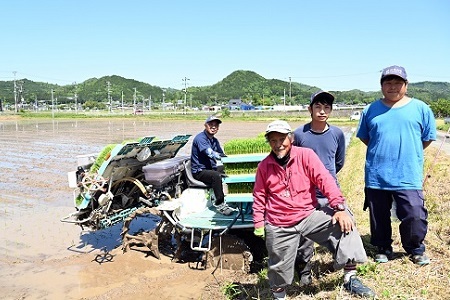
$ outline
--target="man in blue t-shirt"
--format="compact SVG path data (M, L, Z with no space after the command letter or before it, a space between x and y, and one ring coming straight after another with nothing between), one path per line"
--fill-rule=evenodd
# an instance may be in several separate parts
M344 164L345 156L345 137L343 131L338 127L328 124L327 121L331 113L334 100L334 96L327 92L320 90L312 95L308 109L311 116L311 122L301 126L294 131L294 146L310 148L317 154L324 165L335 179L337 183L336 175L340 171ZM310 262L314 252L314 242L309 239L301 237L295 267L301 285L309 285L312 281L311 268L312 266ZM328 206L328 200L316 187L316 196L320 207Z
M215 200L214 206L215 206L218 212L224 215L229 215L233 213L234 209L230 208L224 201L224 195L222 183L222 173L218 169L217 161L221 161L221 157L225 156L224 152L221 147L218 140L215 136L219 129L219 125L223 122L218 117L214 116L209 116L205 122L205 129L194 137L191 153L191 171L194 178L208 185L210 185L214 192Z
M370 216L371 244L379 248L375 260L382 263L394 258L392 243L391 208L394 200L396 204L396 214L401 223L399 227L402 245L414 263L420 265L429 264L430 260L425 254L425 246L423 242L427 233L428 227L427 217L428 213L424 205L424 198L422 189L424 160L424 149L430 145L432 141L436 140L436 128L434 115L428 105L417 99L406 96L408 83L406 71L402 66L392 66L384 69L381 76L381 90L384 97L372 103L364 109L362 114L357 132L357 136L367 147L365 169L365 191L366 199L364 209L369 208Z

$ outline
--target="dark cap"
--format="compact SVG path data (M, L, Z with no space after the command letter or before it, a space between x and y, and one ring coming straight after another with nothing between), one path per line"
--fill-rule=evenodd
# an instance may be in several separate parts
M407 74L404 68L403 67L394 65L386 68L382 70L382 73L380 81L382 83L386 77L390 76L394 76L399 77L405 81L406 83L407 81Z
M331 93L321 90L320 90L311 95L311 97L310 104L312 105L313 103L323 99L323 100L327 101L325 102L331 104L333 103L335 98L334 97Z
M213 121L217 121L220 125L222 122L218 117L215 116L210 116L206 119L205 124Z

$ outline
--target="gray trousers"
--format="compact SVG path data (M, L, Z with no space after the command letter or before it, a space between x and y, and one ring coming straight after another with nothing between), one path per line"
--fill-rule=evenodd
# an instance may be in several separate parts
M363 263L367 261L367 257L359 233L355 227L349 234L342 233L338 223L332 225L332 217L334 212L330 207L325 207L315 211L297 224L291 227L279 227L268 224L265 225L266 246L269 254L268 267L268 275L270 287L275 288L284 287L292 283L294 276L294 265L300 237L303 236L327 248L333 255L335 269L342 269L347 262L356 263ZM353 217L348 209L347 213Z
M296 263L300 264L304 264L309 262L312 258L314 254L314 242L311 240L302 236L303 237L300 237L299 245L297 254ZM318 202L318 209L322 208L328 205L328 198L319 197L317 198Z

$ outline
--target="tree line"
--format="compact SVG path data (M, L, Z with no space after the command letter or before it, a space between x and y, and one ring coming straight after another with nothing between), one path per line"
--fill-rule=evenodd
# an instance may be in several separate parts
M181 104L186 108L228 104L230 99L240 99L244 102L256 106L270 106L278 104L295 105L308 105L311 94L316 91L318 87L275 79L267 79L252 71L237 70L212 86L188 87L186 91L182 89L164 88L131 79L124 78L116 75L89 79L79 84L59 85L33 81L25 79L15 81L16 91L15 95L18 102L28 107L34 107L43 104L49 105L50 100L56 100L59 105L74 105L75 101L83 108L91 108L106 109L110 103L114 105L132 105L149 106L154 110L160 109L162 103L172 103L176 106ZM431 106L437 117L450 116L450 83L442 82L409 83L408 94L424 101ZM348 105L359 104L368 104L382 96L380 91L374 92L366 92L357 90L349 91L329 91L336 96L336 103ZM0 81L0 99L3 105L14 105L14 81Z

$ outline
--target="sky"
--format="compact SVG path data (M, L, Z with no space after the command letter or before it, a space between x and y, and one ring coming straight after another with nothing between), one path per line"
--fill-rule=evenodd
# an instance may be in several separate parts
M433 81L450 82L450 0L381 0L375 1L353 0L317 0L313 1L287 0L272 1L264 0L183 1L119 0L16 0L0 2L0 81L23 79L65 85L80 83L90 78L116 75L161 87L181 89L185 86L205 86L215 84L237 70L253 71L267 79L276 79L301 83L332 91L345 91L355 89L366 91L380 91L379 79L383 68L393 65L405 66L410 82Z

